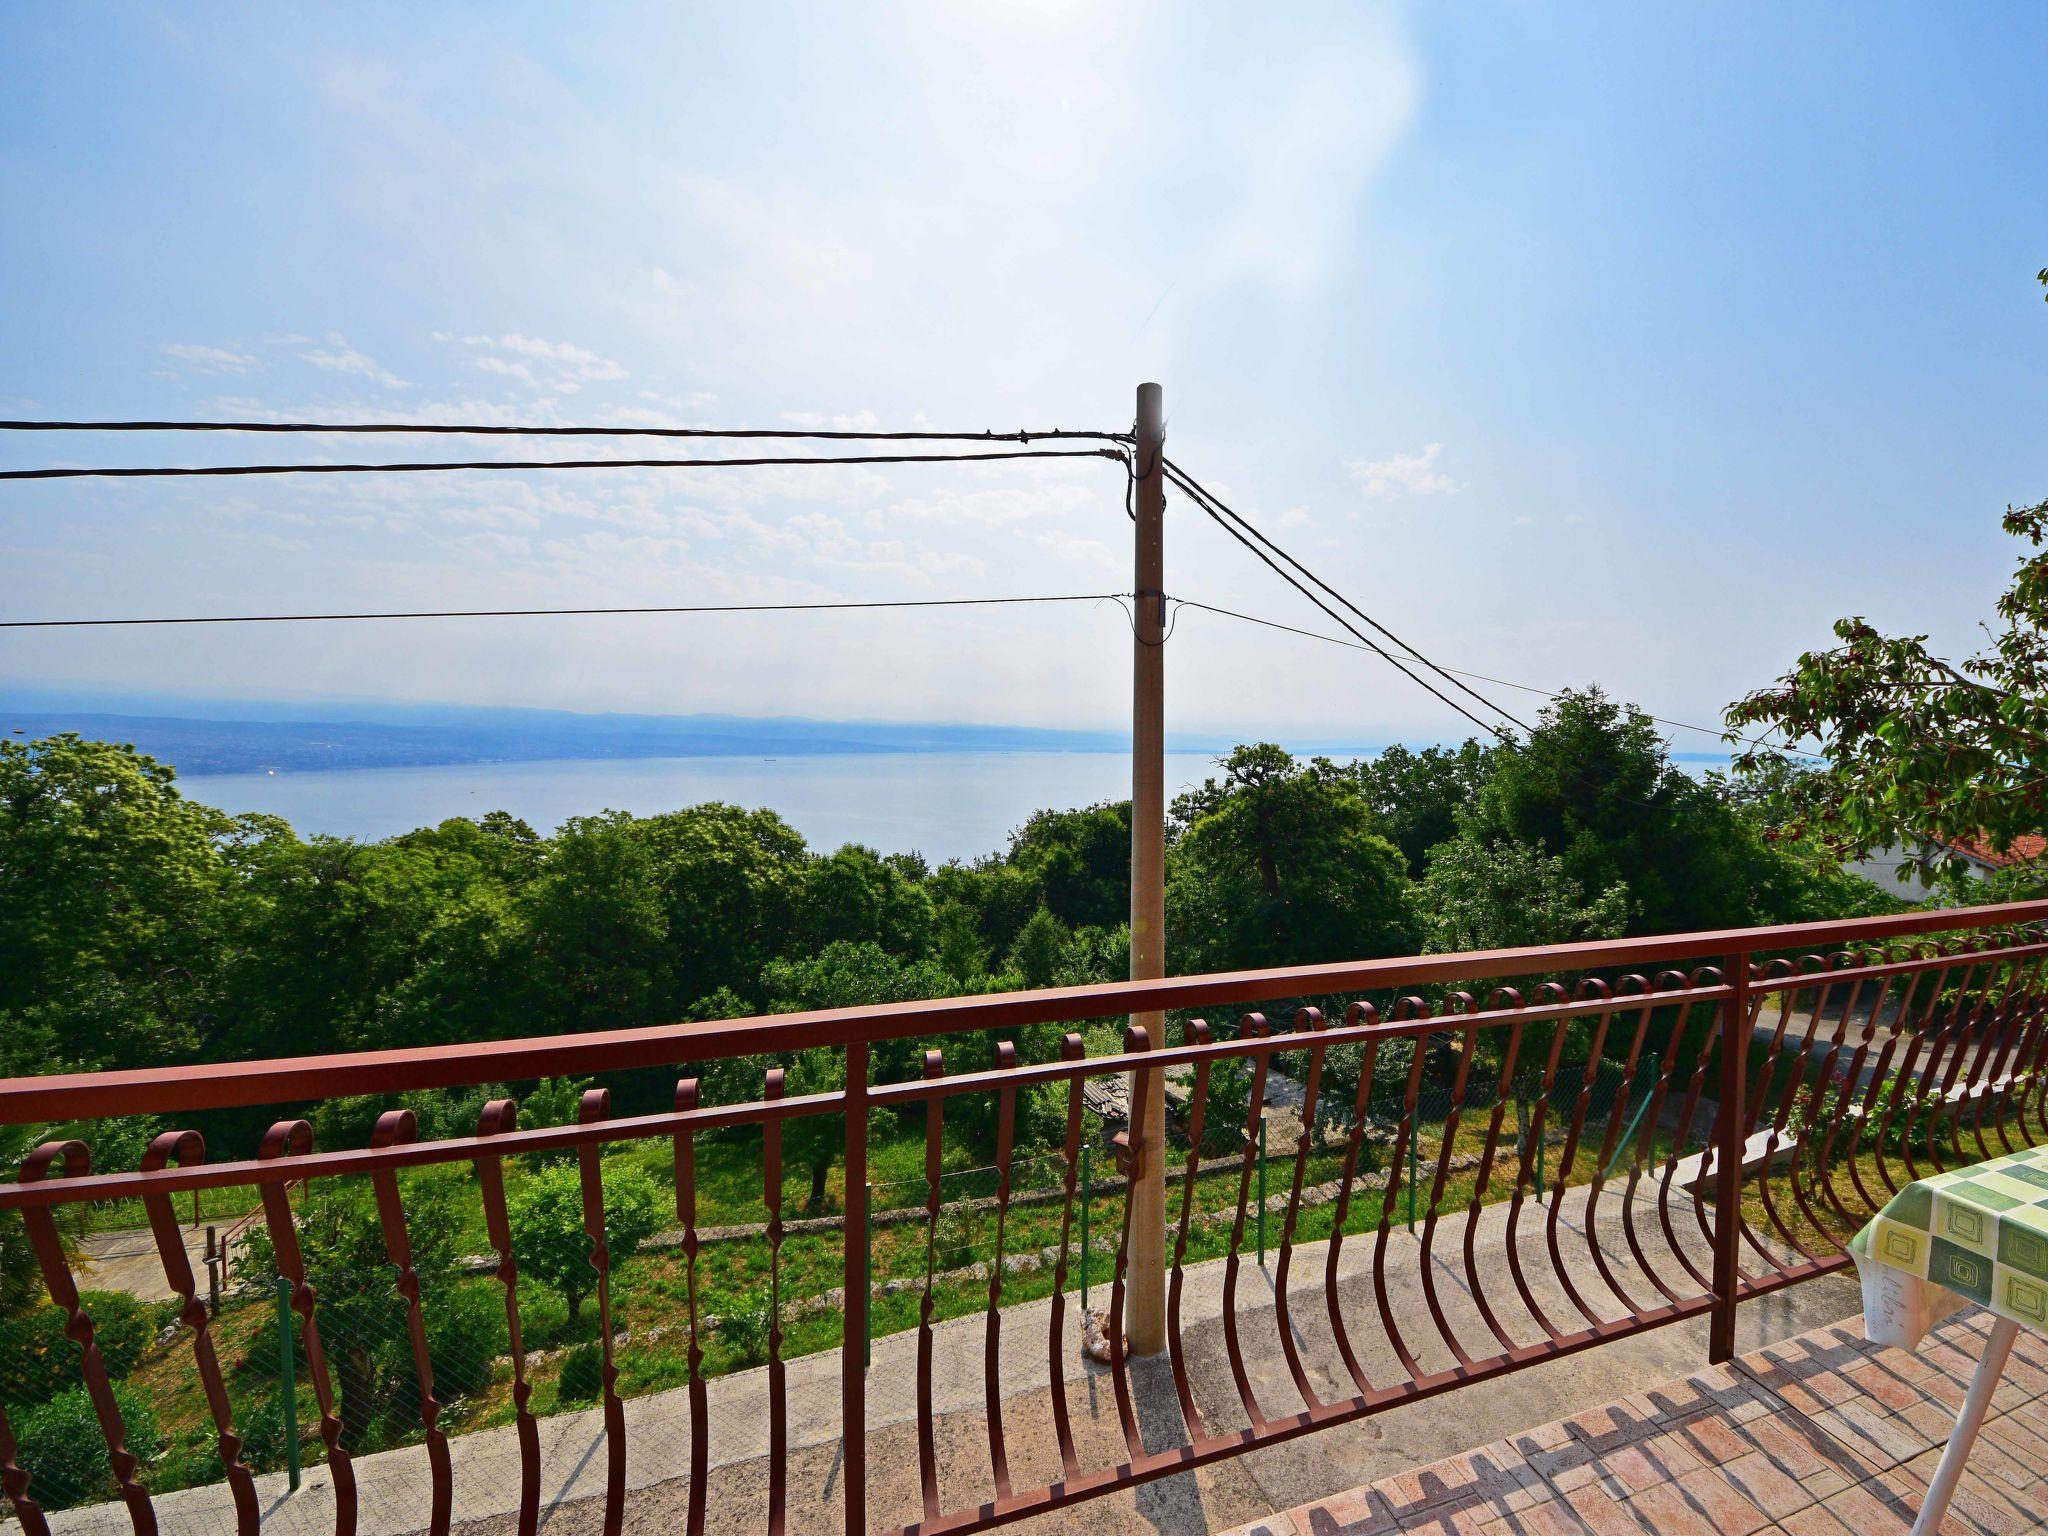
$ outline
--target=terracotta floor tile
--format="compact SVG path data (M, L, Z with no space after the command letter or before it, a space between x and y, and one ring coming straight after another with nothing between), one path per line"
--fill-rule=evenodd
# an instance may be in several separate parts
M1733 1461L1721 1464L1716 1470L1773 1519L1781 1521L1788 1515L1815 1502L1814 1496L1775 1464L1765 1453L1759 1451Z
M1681 1479L1679 1485L1691 1499L1705 1510L1716 1530L1727 1536L1745 1536L1770 1523L1770 1516L1747 1497L1728 1476L1724 1468L1700 1469Z

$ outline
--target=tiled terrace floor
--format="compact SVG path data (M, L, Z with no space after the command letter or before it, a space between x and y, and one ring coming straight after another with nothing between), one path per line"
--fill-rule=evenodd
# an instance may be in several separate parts
M1990 1319L1975 1309L1938 1327L1915 1353L1879 1348L1863 1339L1859 1320L1819 1329L1686 1379L1383 1481L1238 1527L1230 1536L1364 1536L1393 1531L1523 1536L1589 1532L1602 1536L1683 1536L1687 1533L1890 1536L1910 1529L1980 1351ZM1942 1531L2007 1534L2048 1528L2048 1340L2023 1331Z

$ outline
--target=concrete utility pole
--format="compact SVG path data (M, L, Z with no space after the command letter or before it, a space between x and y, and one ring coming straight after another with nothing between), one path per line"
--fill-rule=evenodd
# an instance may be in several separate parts
M1135 443L1135 586L1130 977L1134 980L1160 979L1165 975L1164 882L1163 511L1164 507L1162 390L1155 382L1137 388ZM1129 1138L1138 1163L1129 1198L1133 1202L1126 1302L1129 1349L1135 1355L1152 1355L1166 1349L1165 1280L1165 1115L1162 1073L1148 1072L1143 1125L1132 1124ZM1133 1013L1131 1025L1147 1029L1153 1049L1166 1045L1162 1012ZM1131 1085L1133 1105L1139 1097L1135 1072Z

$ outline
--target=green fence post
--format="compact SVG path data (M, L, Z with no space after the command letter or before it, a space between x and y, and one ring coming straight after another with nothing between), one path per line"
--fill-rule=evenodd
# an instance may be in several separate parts
M864 1280L870 1303L863 1311L865 1329L863 1367L871 1366L873 1325L872 1321L873 1273L873 1184L868 1182L864 1218Z
M1649 1089L1628 1123L1613 1156L1601 1172L1602 1179L1607 1178L1631 1146L1640 1129L1642 1121L1655 1094L1655 1086L1661 1064L1661 1052L1651 1054L1646 1074L1642 1074L1649 1085Z
M1092 1144L1084 1142L1081 1154L1081 1172L1082 1186L1080 1232L1081 1252L1081 1299L1084 1313L1088 1306L1090 1259L1089 1199L1092 1186Z
M1257 1240L1259 1265L1263 1267L1266 1259L1267 1143L1266 1122L1262 1113L1258 1123L1257 1210Z
M291 1283L283 1276L278 1276L276 1289L284 1429L287 1454L288 1485L291 1491L296 1492L301 1484L300 1450L297 1424L295 1370L290 1307Z

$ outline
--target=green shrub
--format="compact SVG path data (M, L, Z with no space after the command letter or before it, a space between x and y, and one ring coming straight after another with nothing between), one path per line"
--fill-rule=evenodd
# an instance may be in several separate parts
M571 1163L543 1167L510 1195L507 1212L520 1274L556 1291L565 1301L570 1327L577 1323L583 1301L595 1289L597 1274L590 1262L590 1244L585 1229L580 1170ZM615 1266L631 1256L661 1225L662 1203L653 1182L637 1166L615 1161L603 1169L603 1218L611 1260Z
M88 1291L80 1296L86 1312L94 1324L94 1336L110 1376L120 1380L133 1371L154 1344L158 1330L156 1308L126 1292Z
M564 1361L557 1382L557 1395L563 1402L593 1402L602 1394L603 1355L601 1346L594 1342L579 1345L570 1350Z
M754 1365L766 1360L771 1319L766 1297L755 1293L707 1296L704 1309L717 1318L717 1335L742 1365Z
M43 1403L79 1381L80 1351L65 1333L66 1314L52 1303L0 1320L0 1400L16 1408ZM156 1309L125 1292L87 1291L80 1294L84 1310L94 1324L94 1334L109 1375L118 1380L128 1375L153 1345L158 1328Z
M98 1420L85 1386L77 1385L20 1415L15 1422L19 1464L31 1475L33 1495L47 1511L114 1497L115 1486ZM112 1390L120 1410L129 1451L145 1464L163 1452L164 1443L155 1414L141 1397L118 1383Z
M478 1392L489 1382L493 1362L505 1351L507 1338L502 1299L495 1285L459 1284L444 1278L440 1285L429 1290L423 1301L430 1360L434 1371L437 1397L444 1403Z
M252 1409L236 1414L236 1428L242 1439L240 1460L258 1473L282 1469L288 1461L287 1422L281 1390L274 1384L266 1384ZM317 1424L317 1415L311 1404L306 1404L306 1411L298 1415L297 1424L301 1438L305 1439Z

